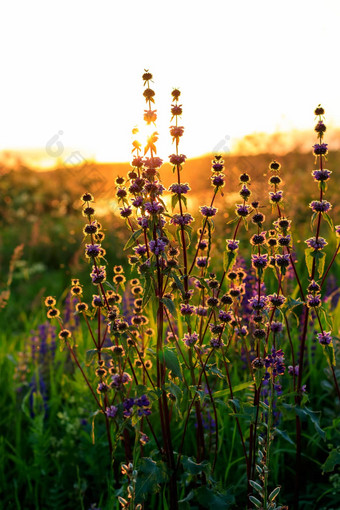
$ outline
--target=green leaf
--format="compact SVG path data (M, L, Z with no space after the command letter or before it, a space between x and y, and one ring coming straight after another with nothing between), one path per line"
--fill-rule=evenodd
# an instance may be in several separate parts
M284 308L283 306L283 311L285 312L289 310L293 310L296 307L304 304L301 300L300 298L294 299L290 296L289 295L286 299L286 302Z
M324 354L326 357L328 363L332 368L332 366L336 366L336 362L334 349L333 342L329 343L331 344L326 345L322 345L323 350Z
M178 503L184 503L188 502L192 500L194 496L194 492L191 490L187 496L183 499L179 500Z
M326 220L332 231L334 231L334 225L332 220L328 213L324 212L322 214L325 220Z
M283 407L288 410L293 410L296 414L302 418L309 418L313 424L317 432L323 440L326 440L326 435L324 430L319 426L320 416L321 412L316 412L306 407L303 408L298 406L282 403Z
M172 381L170 381L169 384L166 385L165 390L168 391L173 394L176 398L178 401L182 396L183 392L182 392L181 388Z
M263 487L258 483L252 480L249 481L249 482L252 487L262 496L263 492Z
M332 472L334 469L336 465L340 464L340 447L337 447L330 452L325 462L322 466L323 473L324 472Z
M123 249L125 251L127 250L134 245L136 241L143 231L143 229L139 229L132 233L132 234L129 239L125 245Z
M175 272L172 272L171 274L176 283L177 286L180 290L183 295L185 292L184 286L183 285L181 281Z
M191 226L187 225L186 224L183 228L185 234L187 239L187 249L190 246L192 238L192 230L193 230Z
M232 268L236 261L236 255L235 251L226 251L224 252L223 261L223 267L225 272Z
M233 219L228 221L227 224L228 225L234 223L239 220L239 217L237 216Z
M275 430L275 434L276 433L282 437L284 439L290 443L290 444L295 445L295 444L292 439L291 439L286 431L282 431L280 428L279 430L276 426Z
M256 508L260 508L262 507L262 503L255 497L253 496L249 496L249 500L254 504Z
M89 366L97 356L98 351L96 350L98 349L91 349L87 351L85 355L85 362L87 366Z
M262 382L265 372L265 367L261 367L263 368L259 368L255 369L254 374L254 379L257 390L259 388Z
M143 296L143 308L145 307L149 300L152 294L153 288L153 280L150 276L149 278L145 278L145 282L146 284Z
M95 418L99 415L97 414L101 414L101 412L99 409L92 414L91 429L91 435L92 443L94 446L95 442Z
M324 270L325 260L326 256L325 252L324 252L317 250L319 251L315 251L312 255L315 259L316 263L316 270L318 271L320 279L322 277Z
M213 374L218 376L219 378L224 379L225 377L225 376L221 370L215 365L211 365L206 367L209 374Z
M306 248L305 251L305 256L306 264L308 271L310 278L312 274L313 258L312 253L315 251L311 248Z
M166 466L163 462L159 461L157 463L150 458L144 457L140 462L138 466L138 475L136 484L135 495L135 499L137 503L143 500L150 494L158 492L160 489L160 484L164 483L169 479Z
M235 393L242 390L247 388L254 383L253 382L252 380L240 384L233 387L233 393ZM213 393L214 398L221 398L226 397L230 395L230 391L227 387L227 389L221 390L218 391Z
M280 491L280 487L278 487L274 489L269 495L269 499L270 501L274 501L275 497L276 498Z
M207 473L210 469L210 463L206 460L202 461L201 463L197 463L190 457L182 457L182 463L185 471L186 471L192 475L197 475L201 473Z
M316 218L318 214L317 212L314 212L311 217L310 225L311 231L313 231L314 223Z
M327 190L327 182L325 181L319 181L318 185L319 189L323 191L324 192L328 191Z
M181 380L183 379L179 362L176 354L172 349L165 347L164 350L159 352L159 357L161 361L165 363L166 367L170 370L173 376L177 377Z
M177 315L175 304L171 299L163 297L160 301L163 303L170 312L173 317L176 317Z
M228 491L223 493L209 488L207 486L203 486L196 490L195 492L197 500L204 508L208 508L210 510L226 510L229 508L234 508L235 500L234 495Z
M179 196L177 194L173 194L171 200L171 204L172 210L174 210L179 200Z

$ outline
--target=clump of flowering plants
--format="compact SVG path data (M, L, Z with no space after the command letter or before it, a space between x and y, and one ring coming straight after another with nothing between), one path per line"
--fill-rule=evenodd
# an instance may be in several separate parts
M315 424L318 418L305 406L307 380L304 376L304 355L311 319L315 319L320 330L314 334L325 352L332 373L336 395L340 396L335 370L334 336L322 300L322 287L338 253L339 242L326 267L326 240L320 236L321 220L325 219L339 237L340 227L334 227L329 214L332 205L323 198L331 172L323 168L328 146L322 142L325 129L322 107L316 109L319 142L313 149L320 167L312 173L320 188L320 199L311 202L312 224L317 223L315 236L307 239L306 259L309 281L306 289L306 275L298 274L291 219L286 214L280 162L269 163L269 205L252 198L251 175L240 173L240 199L236 205L233 233L225 241L225 253L217 253L214 247L215 222L218 217L217 201L225 187L225 164L221 155L215 155L211 165L210 198L196 211L188 211L189 184L184 179L186 156L180 153L180 143L183 136L181 94L177 88L172 91L170 136L175 150L169 158L175 180L169 187L169 200L162 182L163 161L157 154L157 113L151 73L146 70L143 76L146 107L143 120L153 129L144 147L138 139L133 140L131 169L126 177L116 177L116 193L121 215L130 233L124 248L130 268L115 266L112 271L105 257L103 226L96 219L94 198L89 192L82 195L85 255L89 262L92 293L90 300L84 298L83 285L74 278L70 292L78 299L74 312L84 318L94 347L86 353L85 368L69 330L65 328L54 298L47 297L48 317L60 323L60 344L67 347L80 370L97 406L97 414L103 417L119 502L122 508L139 509L157 505L166 508L226 508L233 504L236 492L242 504L266 509L283 508L275 503L280 490L271 478L273 444L278 436L286 436L279 428L283 412L296 413L296 468L300 467L302 446L301 418L310 418ZM237 466L242 489L233 492L228 484L228 474L233 463ZM232 461L232 449L237 436L242 456ZM300 336L291 328L294 317L301 318ZM246 265L239 252L250 248L250 266ZM297 474L295 482L297 505L301 481ZM249 232L250 239L245 243L242 228ZM218 259L223 259L223 271L214 269L220 267ZM246 370L237 367L242 357Z

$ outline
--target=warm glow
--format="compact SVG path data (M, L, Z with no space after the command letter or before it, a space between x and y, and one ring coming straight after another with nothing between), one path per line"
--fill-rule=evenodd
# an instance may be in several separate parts
M103 161L128 161L131 157L131 129L138 123L142 136L143 112L147 106L142 95L143 84L141 76L145 67L154 74L155 104L158 114L157 129L159 133L158 154L165 162L173 150L169 133L171 94L172 87L180 87L182 94L184 135L180 151L190 157L217 150L230 151L235 145L235 140L250 133L309 129L314 121L313 109L321 101L326 110L328 125L340 126L339 76L337 67L338 27L340 4L335 0L318 1L312 0L288 1L283 4L267 0L234 2L215 0L209 3L195 0L164 2L148 1L118 2L103 0L98 4L88 0L60 0L56 5L42 0L22 1L14 0L1 5L3 23L0 35L2 51L2 95L0 149L42 149L43 165L66 159L76 150L83 156ZM56 136L64 150L50 154L45 149Z

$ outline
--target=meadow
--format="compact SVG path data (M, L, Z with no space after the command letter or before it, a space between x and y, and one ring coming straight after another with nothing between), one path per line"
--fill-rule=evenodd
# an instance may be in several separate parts
M188 509L263 508L336 509L340 507L340 410L339 329L340 325L339 276L339 191L337 181L340 153L327 146L326 114L320 106L311 115L310 152L295 151L277 157L273 152L251 156L213 154L188 160L179 152L182 135L180 93L176 88L169 98L170 133L175 151L169 162L160 160L157 153L156 115L151 78L147 72L144 76L145 120L152 130L145 146L133 139L131 164L89 164L41 172L22 167L0 169L1 246L0 435L0 508L49 510Z

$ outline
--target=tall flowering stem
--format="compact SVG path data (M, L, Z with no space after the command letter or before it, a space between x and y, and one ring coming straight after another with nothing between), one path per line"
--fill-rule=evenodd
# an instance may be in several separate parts
M184 208L187 204L186 195L190 189L188 183L182 184L180 174L182 166L185 162L186 156L179 153L179 142L184 132L184 127L178 125L178 119L182 114L182 106L178 103L181 92L176 87L172 92L172 98L171 115L172 113L171 123L175 118L175 125L170 126L170 133L175 144L175 153L169 156L170 161L173 165L173 171L176 172L178 182L171 185L169 189L172 193L172 209L179 203L180 214L174 214L170 222L177 226L177 233L179 230L183 256L183 265L184 299L183 310L190 309L189 301L192 294L189 290L188 253L188 245L190 242L192 234L192 229L191 224L194 220L192 216L188 213L184 213ZM197 423L197 435L198 457L199 461L203 459L205 455L204 433L203 428L201 411L199 402L195 399L195 408ZM196 380L191 349L189 348L188 359L189 368L193 385L196 385ZM192 334L190 322L188 320L188 336Z
M303 329L300 346L300 353L297 380L297 389L296 404L300 406L302 398L302 383L304 363L304 354L308 328L310 310L313 309L317 314L317 309L321 304L321 297L320 295L321 287L315 280L317 276L321 278L324 271L325 252L323 252L323 248L328 244L326 240L320 236L321 222L322 216L326 219L328 223L332 224L328 212L332 206L328 201L324 200L324 194L327 188L327 183L332 172L326 169L324 164L328 151L328 145L323 142L324 134L326 130L326 126L324 123L324 110L319 104L314 113L318 119L315 128L318 138L318 142L313 147L315 158L318 163L318 169L312 171L313 179L318 182L319 192L319 200L312 201L309 205L313 212L311 221L312 227L316 219L317 223L315 236L306 240L307 248L305 251L306 263L308 269L310 281L308 288L309 293L306 297L306 305L304 309L304 318ZM298 504L300 485L300 478L299 474L301 462L301 421L298 415L296 417L296 473L295 496L294 506L297 510ZM336 389L337 387L337 382L333 369L333 375ZM327 344L332 345L331 338ZM331 359L329 364L333 365L333 359ZM318 341L323 344L323 336L322 339ZM330 357L334 357L333 353Z
M177 181L179 181L170 188L173 193L172 207L179 203L180 215L177 222L180 228L181 241L182 245L184 272L184 283L185 291L188 292L188 272L187 245L185 235L185 230L188 230L193 219L190 215L186 214L184 217L183 209L183 205L186 205L186 200L185 195L189 189L187 184L182 185L181 182L180 173L187 157L183 154L179 154L179 142L184 132L184 127L178 125L178 119L182 113L182 105L178 105L178 101L181 93L176 87L172 92L173 103L171 107L172 116L171 121L175 120L175 125L170 126L170 135L171 133L173 143L175 143L175 153L169 156L170 161L176 169Z

